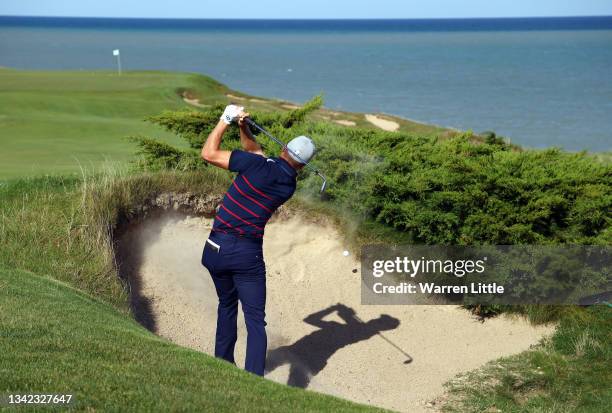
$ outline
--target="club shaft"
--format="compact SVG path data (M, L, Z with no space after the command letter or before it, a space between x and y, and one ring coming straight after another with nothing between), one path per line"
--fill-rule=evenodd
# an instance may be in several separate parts
M316 174L319 171L312 167L309 163L305 161L289 148L288 148L286 144L253 121L246 117L247 124L248 123L254 127L281 146L282 148L287 150L294 156L303 164L307 166L312 169Z
M407 361L412 361L412 357L406 352L386 337L381 333L380 332L376 332L376 334L401 353L406 357L407 357ZM358 321L365 324L365 322L360 318L356 315L354 315L354 318Z
M303 164L310 169L322 179L324 183L322 190L326 187L326 178L319 170L315 168L290 149L286 144L253 121L253 120L249 118L244 118L247 123L255 128L289 152Z
M281 146L283 149L287 149L287 145L277 138L271 134L266 130L250 119L246 117L246 122L257 129L271 139Z

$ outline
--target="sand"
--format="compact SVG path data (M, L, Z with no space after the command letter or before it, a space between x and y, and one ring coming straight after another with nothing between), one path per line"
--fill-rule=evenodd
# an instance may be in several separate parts
M300 106L293 104L282 104L281 106L284 108L292 110L299 109L300 107Z
M189 91L184 91L181 96L182 96L184 102L190 105L202 108L208 107L210 105L202 104L199 100L199 99L194 97Z
M265 375L269 379L299 386L360 402L406 412L433 411L425 405L443 394L443 384L457 374L474 369L491 360L525 350L553 331L551 327L531 327L525 321L501 317L481 323L463 309L453 306L366 306L360 304L360 281L359 264L352 253L345 257L342 237L333 228L307 223L297 216L269 223L266 229L264 252L267 265L267 314L269 341L268 365L272 370ZM150 220L126 233L121 242L124 261L122 271L129 276L137 306L142 322L158 334L178 344L211 354L213 350L216 313L216 296L208 273L200 264L201 251L211 225L210 219L187 217L163 217ZM239 317L239 338L235 357L240 367L243 363L246 331ZM374 332L381 330L385 337L410 355L412 363L403 364L408 358ZM327 309L330 313L309 323L302 321L308 316ZM351 311L364 321L377 320L366 325L356 322Z
M183 97L183 101L188 104L194 106L204 108L210 106L205 104L200 103L199 99L192 99L187 97Z
M386 131L394 131L398 130L400 126L397 122L385 119L372 114L366 114L365 119L374 125Z
M247 98L239 96L227 93L226 96L227 97L232 100L244 100Z
M356 126L356 122L350 120L342 119L337 119L332 121L334 122L344 126Z

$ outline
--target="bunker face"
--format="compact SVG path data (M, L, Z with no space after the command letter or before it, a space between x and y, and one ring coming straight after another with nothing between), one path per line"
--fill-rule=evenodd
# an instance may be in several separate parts
M297 217L274 221L266 227L264 253L267 269L267 314L269 346L266 377L276 381L328 393L352 400L402 411L426 411L425 404L443 393L443 384L459 373L474 369L491 360L525 350L552 330L548 327L531 327L525 321L497 318L480 324L466 311L453 306L360 306L360 275L359 264L352 255L345 255L342 239L334 229L308 223ZM202 248L210 230L211 220L169 215L150 219L126 232L119 241L120 270L132 285L132 304L139 321L156 333L178 344L213 354L217 298L209 275L200 263ZM236 348L236 360L241 367L245 356L246 332L243 319L239 318L239 338ZM395 346L409 354L413 361L405 365L406 357Z

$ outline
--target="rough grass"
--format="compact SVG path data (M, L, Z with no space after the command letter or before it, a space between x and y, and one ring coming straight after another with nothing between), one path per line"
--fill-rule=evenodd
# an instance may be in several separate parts
M135 208L147 199L164 192L190 192L197 195L222 192L228 181L228 175L214 167L203 172L195 173L181 173L171 172L135 175L118 172L77 178L47 177L14 181L0 187L0 266L23 269L39 274L44 274L69 283L79 289L96 296L121 308L126 308L125 289L117 276L112 246L113 232L121 220L129 218Z
M74 406L77 411L132 411L136 412L169 411L177 412L200 411L230 412L241 411L289 411L304 412L327 411L381 411L344 400L278 384L249 374L213 357L172 344L154 335L106 303L53 279L18 270L0 270L0 393L41 393L72 394L76 401ZM28 411L41 409L29 407Z
M445 401L444 410L450 412L606 412L612 404L612 372L609 367L612 362L612 312L607 306L597 306L584 311L569 313L562 317L559 325L554 335L540 346L519 355L495 361L478 370L459 377L449 383L450 398Z

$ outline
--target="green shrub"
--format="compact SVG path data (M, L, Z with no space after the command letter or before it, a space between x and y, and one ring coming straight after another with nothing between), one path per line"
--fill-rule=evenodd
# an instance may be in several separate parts
M206 166L199 158L199 151L206 139L217 123L224 109L223 105L219 104L202 111L187 110L177 111L166 111L159 115L146 118L148 121L174 133L186 141L193 150L180 150L160 141L145 137L130 137L139 147L138 155L141 155L135 164L136 170L159 170L163 169L196 170ZM253 113L251 117L257 123L282 138L287 138L286 131L304 121L308 114L322 106L322 96L317 96L305 104L300 108L286 112ZM227 130L223 142L223 148L230 150L240 148L240 140L239 129L234 126ZM264 135L258 136L258 130L252 130L263 148L272 151L278 151L277 147Z
M321 106L323 100L319 95L301 108L286 112L253 113L253 119L285 141L299 134L311 135L319 149L314 163L328 173L330 184L325 201L362 222L372 221L405 234L413 243L470 245L487 244L561 244L565 243L607 245L612 241L610 226L612 218L612 169L609 164L594 161L584 153L568 153L557 149L541 150L516 150L491 133L479 142L470 132L447 139L440 139L436 136L416 136L405 133L336 126L328 122L309 122L307 115ZM199 149L219 118L223 106L216 106L201 112L167 112L149 119L185 139L193 149ZM147 165L154 167L196 169L205 166L191 153L143 139L139 143ZM229 129L223 144L228 150L239 147L238 128L234 127ZM316 186L314 178L307 177L299 183L304 190ZM271 154L278 150L262 135L258 139Z

